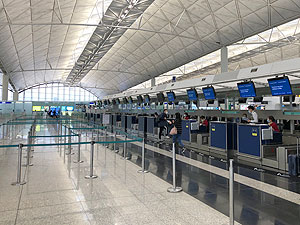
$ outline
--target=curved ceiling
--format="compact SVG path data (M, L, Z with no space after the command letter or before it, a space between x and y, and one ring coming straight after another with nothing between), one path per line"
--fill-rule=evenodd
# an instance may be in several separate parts
M218 49L222 46L231 44L268 29L300 17L300 2L296 0L179 0L155 0L132 25L121 26L116 28L126 30L92 69L74 84L85 87L97 94L99 97L120 92L196 59ZM0 25L1 29L0 38L0 62L16 88L20 90L35 84L52 81L65 82L81 54L89 47L89 51L93 51L87 44L101 19L109 7L112 1L80 0L56 0L44 2L37 0L1 0L0 5ZM130 2L126 0L113 0L114 4ZM137 4L139 0L133 1Z

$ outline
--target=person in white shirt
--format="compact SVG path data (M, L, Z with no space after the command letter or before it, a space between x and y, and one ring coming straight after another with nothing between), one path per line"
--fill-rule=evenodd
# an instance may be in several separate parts
M250 105L249 107L248 105L248 111L252 116L253 120L250 120L249 118L248 122L251 123L249 122L254 123L258 123L258 116L256 112L255 113L255 108L254 107Z

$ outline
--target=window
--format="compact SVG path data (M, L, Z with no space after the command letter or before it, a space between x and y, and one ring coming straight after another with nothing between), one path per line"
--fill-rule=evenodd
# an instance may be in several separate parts
M97 99L97 97L88 91L82 88L78 87L68 87L64 86L61 84L54 83L52 84L43 85L36 87L31 88L20 93L19 94L19 100L22 101L77 101L93 101ZM11 94L11 99L12 97L12 92ZM0 94L2 93L1 91Z

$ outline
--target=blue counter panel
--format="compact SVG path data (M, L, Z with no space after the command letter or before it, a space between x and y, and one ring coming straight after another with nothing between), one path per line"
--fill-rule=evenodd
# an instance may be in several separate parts
M221 123L211 122L210 129L210 143L212 147L220 148L225 150L226 148L226 123Z
M126 132L127 124L127 116L123 115L121 117L121 126Z
M261 135L260 126L243 125L239 125L238 132L239 132L238 139L238 147L239 153L248 154L248 155L260 157L261 155L260 151L261 147L261 145L260 141Z
M190 122L187 120L182 120L182 132L181 139L185 141L190 141Z
M132 125L132 124L136 124L137 123L136 118L136 116L129 115L128 117L127 115L127 128L130 129L131 129Z
M147 117L147 133L152 134L154 133L155 121L156 119L153 117Z
M147 119L146 121L147 117L140 116L138 120L139 128L137 129L141 132L147 132Z

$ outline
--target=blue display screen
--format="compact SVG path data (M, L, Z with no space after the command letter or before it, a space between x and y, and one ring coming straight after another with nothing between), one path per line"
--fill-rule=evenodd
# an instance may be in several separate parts
M213 87L207 87L202 89L203 91L204 96L206 100L212 100L216 99L215 92Z
M145 95L144 98L145 103L150 103L150 96L149 95Z
M195 89L191 89L187 90L188 99L191 101L196 101L197 99L197 93Z
M175 96L174 92L168 92L167 95L169 103L170 102L174 102L175 100Z
M238 83L237 86L238 84L238 88L240 95L240 97L245 98L252 97L256 97L256 92L255 87L253 82L248 82L246 83Z
M268 81L271 92L273 96L288 95L293 95L290 83L288 77L283 77L285 78L281 78L269 79Z

